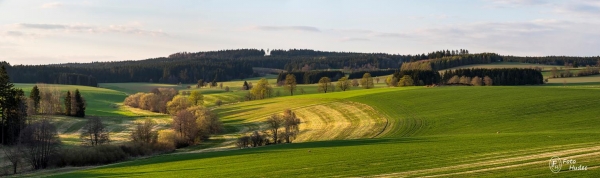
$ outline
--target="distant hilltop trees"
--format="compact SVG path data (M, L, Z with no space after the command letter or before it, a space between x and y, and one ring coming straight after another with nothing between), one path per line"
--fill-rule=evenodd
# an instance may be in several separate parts
M384 69L386 74L391 74L393 70L442 70L465 65L478 64L485 64L502 61L507 62L519 62L543 64L578 66L597 66L600 57L569 57L563 56L529 57L504 56L493 53L486 53L472 54L467 49L453 50L442 50L414 55L405 55L378 53L336 52L305 49L295 49L285 50L275 49L270 51L270 55L265 56L266 52L261 49L233 49L229 50L198 52L181 52L172 54L167 57L162 57L136 61L99 62L40 65L11 65L5 62L0 62L0 65L6 66L7 71L11 77L12 82L21 83L34 83L65 84L95 86L100 83L146 82L155 83L195 83L199 80L219 82L260 76L253 68L272 69L277 69L289 72L329 71L333 69L343 70L348 73L360 71L368 72L374 76L379 75ZM315 77L308 81L298 78L297 83L316 83L321 77ZM359 78L365 73L358 73L349 77L348 79ZM342 77L326 76L334 81Z

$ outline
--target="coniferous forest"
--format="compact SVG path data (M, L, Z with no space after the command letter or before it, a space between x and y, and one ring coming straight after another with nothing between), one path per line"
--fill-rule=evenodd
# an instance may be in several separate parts
M537 57L526 57L504 56L493 53L470 54L468 50L442 50L426 54L408 55L401 55L378 53L331 52L300 49L263 51L256 49L239 49L235 50L226 50L190 53L186 52L175 53L165 57L134 61L76 63L41 65L11 65L3 61L0 65L4 65L13 83L40 83L96 86L101 83L138 82L163 83L195 83L199 80L218 82L253 77L257 76L252 67L282 69L288 72L305 72L318 70L339 69L344 69L357 72L351 73L350 78L361 78L363 73L370 72L373 76L393 74L399 67L402 71L413 70L441 70L464 65L479 64L486 64L496 62L522 62L529 63L580 66L589 65L597 65L600 57L569 57L559 56ZM316 83L319 78L304 78L304 74L297 73L298 82L307 83ZM311 73L311 76L322 76L318 73ZM336 78L335 74L325 76ZM280 75L279 80L286 77Z

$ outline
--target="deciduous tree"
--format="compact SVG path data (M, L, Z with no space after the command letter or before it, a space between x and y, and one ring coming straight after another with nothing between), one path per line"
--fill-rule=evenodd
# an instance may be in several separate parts
M361 86L366 89L369 89L374 87L373 78L372 78L370 73L365 73L362 78L360 82Z
M153 144L157 142L158 136L158 132L154 130L154 127L156 127L156 122L148 118L143 121L138 121L134 122L132 127L133 129L130 136L133 142L142 143Z
M202 106L204 103L204 97L199 90L195 90L194 91L193 90L188 98L189 103L193 106Z
M43 169L49 166L49 163L52 156L56 154L58 147L60 144L60 140L55 126L50 123L47 119L42 119L44 120L33 123L28 126L21 132L19 137L19 141L22 147L21 151L22 151L25 158L34 169Z
M82 130L80 137L85 145L97 146L102 144L109 143L110 139L109 132L106 127L102 121L100 117L90 117L87 121Z
M471 85L476 86L482 86L482 82L483 83L481 78L478 76L474 77L473 76L471 83Z
M352 82L352 86L354 87L358 87L359 85L359 83L357 79L353 79Z
M486 86L492 86L493 84L493 82L491 78L487 76L484 77L484 82Z
M266 121L267 127L272 137L273 141L274 144L280 143L280 139L281 139L278 134L279 134L279 130L282 126L283 124L283 120L281 116L276 114L272 114L274 115L269 116Z
M187 108L190 107L191 103L190 105L188 98L185 98L187 97L180 95L176 95L172 100L167 103L167 109L170 115L176 115L177 113L178 112Z
M297 87L295 86L297 85L296 80L296 76L293 74L287 74L284 85L285 90L289 91L291 96L293 96L293 94L296 90Z
M273 94L273 89L266 78L261 78L256 85L256 86L251 87L251 91L250 92L254 98L255 99L263 99L271 97Z
M414 86L414 82L413 80L410 76L406 75L404 75L400 80L398 83L399 86Z
M223 129L223 126L217 115L209 109L202 107L192 107L188 109L194 115L198 130L198 138L201 140L207 140L210 136L211 135L220 133Z
M351 84L347 77L343 77L339 79L336 84L338 89L342 91L345 91L350 89Z
M286 142L287 143L291 143L296 137L299 132L299 129L300 119L296 116L294 112L288 109L284 111L283 118L283 123L284 133L282 134Z
M327 93L329 90L329 92L334 90L333 84L332 84L330 79L327 77L323 77L319 80L318 85L318 91L321 92Z
M193 113L189 111L184 109L177 112L177 113L173 118L172 126L174 130L178 133L179 137L186 141L187 146L188 145L192 145L195 143L198 133L198 127L196 123L196 119Z
M141 96L139 100L140 103L139 104L141 109L147 110L155 112L159 112L158 111L160 107L160 97L157 95L153 93L146 93Z
M454 76L447 81L448 84L456 84L460 83L460 77L456 75Z

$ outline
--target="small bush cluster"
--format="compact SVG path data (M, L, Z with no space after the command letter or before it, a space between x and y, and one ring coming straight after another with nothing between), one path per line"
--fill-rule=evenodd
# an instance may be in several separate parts
M103 145L92 147L78 147L61 149L56 156L54 165L58 167L73 166L84 166L108 164L126 160L130 158L143 156L147 156L162 153L170 152L174 150L174 148L164 144L129 143L121 145Z

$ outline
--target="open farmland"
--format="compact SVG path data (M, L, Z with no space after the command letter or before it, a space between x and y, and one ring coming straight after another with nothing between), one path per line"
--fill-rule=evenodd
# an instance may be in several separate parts
M134 122L147 118L151 118L159 124L159 128L168 128L171 119L165 115L142 110L121 105L127 95L122 92L109 89L70 85L47 85L50 87L55 87L63 93L69 90L73 91L78 88L87 102L86 113L88 117L93 116L102 117L108 129L111 133L111 137L114 141L119 142L129 139L128 133L131 131L130 125ZM73 117L61 116L51 116L50 118L57 128L61 139L66 145L76 145L81 143L79 138L80 134L80 129L85 125L86 119ZM24 90L27 97L34 84L15 84L15 88L20 88Z
M548 169L547 161L552 155L577 159L578 163L589 166L590 171L570 172L563 169L563 173L572 176L590 176L595 173L594 169L600 165L600 143L597 139L600 135L598 127L600 111L592 106L600 101L600 91L576 87L450 87L430 88L413 87L409 88L378 89L296 96L249 102L227 106L216 110L223 118L226 125L243 128L260 127L260 120L275 111L291 108L301 111L307 107L314 107L313 113L320 113L331 102L358 103L369 105L390 121L384 133L375 138L309 142L230 151L166 155L65 174L54 175L60 177L100 176L135 176L172 177L171 171L178 171L177 176L204 176L249 177L244 173L251 169L261 174L251 174L258 177L303 176L378 176L387 177L410 176L484 176L489 177L535 175L543 177L553 175ZM283 169L291 166L298 169Z

